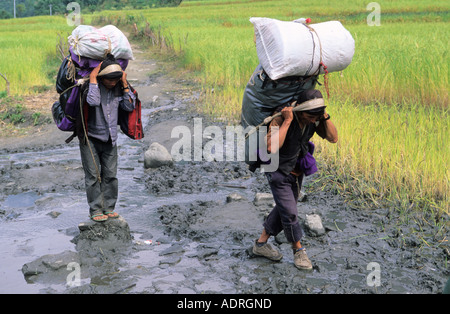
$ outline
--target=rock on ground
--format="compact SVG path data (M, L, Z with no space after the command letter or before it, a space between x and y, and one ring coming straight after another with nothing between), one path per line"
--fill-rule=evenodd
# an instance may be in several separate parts
M306 215L306 218L305 225L307 229L312 236L320 236L325 234L325 229L323 226L322 221L320 216L316 214L312 214L310 215Z
M146 169L151 168L157 168L166 165L172 165L173 161L172 157L166 148L162 145L156 142L155 142L150 145L149 149L145 152L144 159L144 166Z

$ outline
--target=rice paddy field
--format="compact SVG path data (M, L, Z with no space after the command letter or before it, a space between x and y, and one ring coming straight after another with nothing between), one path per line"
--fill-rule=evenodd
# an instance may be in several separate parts
M58 61L56 47L57 43L58 33L62 34L65 36L72 31L73 27L69 27L64 17L36 17L0 20L0 73L6 76L10 83L10 91L11 95L27 95L38 91L50 85L55 85L51 74L57 72ZM6 83L4 79L0 77L0 91L4 91Z
M107 11L83 17L88 24L115 24L120 27L130 27L135 22L141 38L156 46L153 51L175 58L184 69L190 70L203 88L203 99L198 105L203 112L232 124L238 124L244 88L258 62L250 17L268 17L283 20L292 20L302 17L310 17L314 23L338 19L350 32L355 39L356 51L351 65L342 72L329 74L330 97L326 99L328 110L339 132L339 142L335 146L313 138L318 147L317 155L322 175L318 180L325 187L346 195L354 207L393 206L402 211L425 210L434 213L449 212L450 202L449 166L450 162L448 95L449 61L450 3L444 0L430 1L406 0L377 2L381 8L379 26L369 26L367 19L374 9L367 9L368 1L233 0L213 0L184 1L179 7L129 11ZM33 86L52 83L48 78L42 78L43 60L55 51L56 31L71 32L63 19L50 17L0 21L0 73L9 72L12 93L29 93ZM5 83L0 80L0 91Z

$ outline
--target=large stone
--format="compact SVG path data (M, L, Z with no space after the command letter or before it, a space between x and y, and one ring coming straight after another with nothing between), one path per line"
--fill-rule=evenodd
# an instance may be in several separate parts
M132 237L130 231L129 225L123 217L119 217L114 219L111 218L104 222L95 222L91 220L79 224L78 228L80 232L72 241L76 244L76 248L77 252L68 251L58 254L43 256L22 266L22 271L27 282L32 283L48 283L61 285L65 285L69 282L74 269L79 272L81 278L91 278L91 282L97 280L108 274L116 272L123 258L129 255L132 248L131 244Z
M117 218L110 218L104 222L99 222L89 221L79 224L80 234L74 238L73 242L76 244L76 250L78 251L81 263L84 268L84 273L91 278L100 278L108 273L116 272L123 259L130 255L132 248L132 238L129 226L125 219L121 216Z
M80 240L100 241L103 240L114 240L127 242L132 240L129 226L126 220L121 216L117 218L111 218L104 222L97 222L90 220L79 224L78 227L80 231L80 235L77 237L76 242Z
M172 157L166 148L162 145L156 142L155 142L150 145L149 149L145 152L144 157L144 166L146 169L151 168L157 168L166 165L172 165L173 161Z

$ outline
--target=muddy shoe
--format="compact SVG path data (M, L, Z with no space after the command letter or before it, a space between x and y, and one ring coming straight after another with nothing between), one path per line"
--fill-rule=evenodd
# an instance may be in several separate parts
M277 250L273 248L272 247L269 243L265 243L261 246L257 244L256 240L253 246L252 253L257 256L262 256L267 258L273 261L280 261L283 257L281 253Z
M312 268L312 264L307 255L305 249L303 249L296 251L294 254L294 264L298 269L303 270L311 270Z

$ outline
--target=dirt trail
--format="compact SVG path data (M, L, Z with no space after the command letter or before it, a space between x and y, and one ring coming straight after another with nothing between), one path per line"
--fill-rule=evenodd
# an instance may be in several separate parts
M64 141L69 135L51 125L37 135L18 139L0 139L0 270L0 292L39 293L355 293L440 293L449 275L447 261L450 256L447 244L437 242L443 235L442 227L430 225L418 214L400 226L397 221L397 214L388 208L369 211L356 211L348 207L340 197L324 191L308 195L307 200L298 204L300 220L304 223L306 214L320 214L325 227L325 234L318 236L307 230L303 242L313 263L313 272L301 272L294 267L292 253L282 234L271 242L282 251L284 258L278 263L251 256L247 250L260 233L262 221L271 208L272 200L254 202L256 193L269 192L264 175L250 173L243 162L178 162L172 167L144 170L143 154L152 142L159 142L170 151L177 138L170 138L173 127L186 126L193 132L194 118L202 118L193 110L199 95L198 88L186 81L168 76L150 54L135 47L134 52L136 58L127 69L129 79L138 91L142 102L146 137L140 141L133 141L120 134L119 141L119 199L117 210L128 222L133 239L127 247L116 250L116 256L98 256L106 268L99 268L94 278L82 273L80 286L72 287L65 285L70 271L63 269L53 276L24 278L21 267L46 255L72 256L78 249L72 240L79 235L78 224L87 219L87 207L77 139L67 146ZM203 128L212 124L203 118Z

